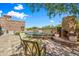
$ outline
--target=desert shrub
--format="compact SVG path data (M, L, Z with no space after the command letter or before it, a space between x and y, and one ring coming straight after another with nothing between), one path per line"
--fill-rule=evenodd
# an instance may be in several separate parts
M16 32L13 34L17 35L20 35L20 32Z
M0 30L0 35L4 34L2 33L4 32Z

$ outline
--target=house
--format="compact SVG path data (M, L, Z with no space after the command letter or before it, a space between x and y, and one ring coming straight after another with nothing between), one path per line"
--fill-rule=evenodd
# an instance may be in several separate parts
M0 17L0 29L5 33L9 33L20 32L24 31L24 21L17 21L11 20L11 16L7 15L2 16L4 17Z

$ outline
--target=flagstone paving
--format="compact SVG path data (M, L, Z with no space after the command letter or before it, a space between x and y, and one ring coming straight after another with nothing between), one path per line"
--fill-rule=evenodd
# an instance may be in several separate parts
M70 47L66 45L64 45L62 44L49 39L47 40L42 40L43 44L47 45L46 46L46 56L79 56L79 46L75 47L77 46L73 47ZM21 52L21 50L17 48L20 48L21 45L20 44L21 42L19 36L10 34L6 34L1 36L0 37L0 56L4 56L15 55L19 55Z
M7 56L8 55L16 54L17 53L16 50L17 48L16 47L20 45L20 40L19 36L17 36L10 34L7 34L0 36L0 55L6 56L5 55Z

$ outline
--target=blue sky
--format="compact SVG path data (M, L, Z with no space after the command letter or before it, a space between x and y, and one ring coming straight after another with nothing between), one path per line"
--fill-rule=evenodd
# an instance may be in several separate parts
M67 15L60 15L62 16L57 15L54 17L50 19L47 15L46 12L47 14L46 10L42 9L38 12L33 13L31 12L29 6L28 8L27 4L20 4L22 3L18 4L20 3L15 4L11 3L5 4L7 3L0 3L0 17L4 15L4 14L11 15L12 16L12 20L21 20L25 21L25 27L34 27L32 26L41 27L47 25L54 25L55 26L61 23L62 22L62 18Z

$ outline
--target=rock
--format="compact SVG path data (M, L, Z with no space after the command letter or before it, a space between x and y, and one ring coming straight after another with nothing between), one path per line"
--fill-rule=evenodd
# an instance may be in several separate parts
M55 34L56 37L59 37L59 34Z
M76 56L79 55L79 52L78 52L79 50L78 50L79 47L77 47L75 49L77 49L78 51L75 51L73 52L72 48L67 46L67 45L62 45L61 43L58 43L51 40L44 40L45 43L46 45L46 54L47 56ZM47 43L47 44L46 43ZM74 47L73 48L74 48Z
M69 40L73 42L77 42L77 36L69 36Z
M79 56L79 51L73 50L73 52L72 53Z

